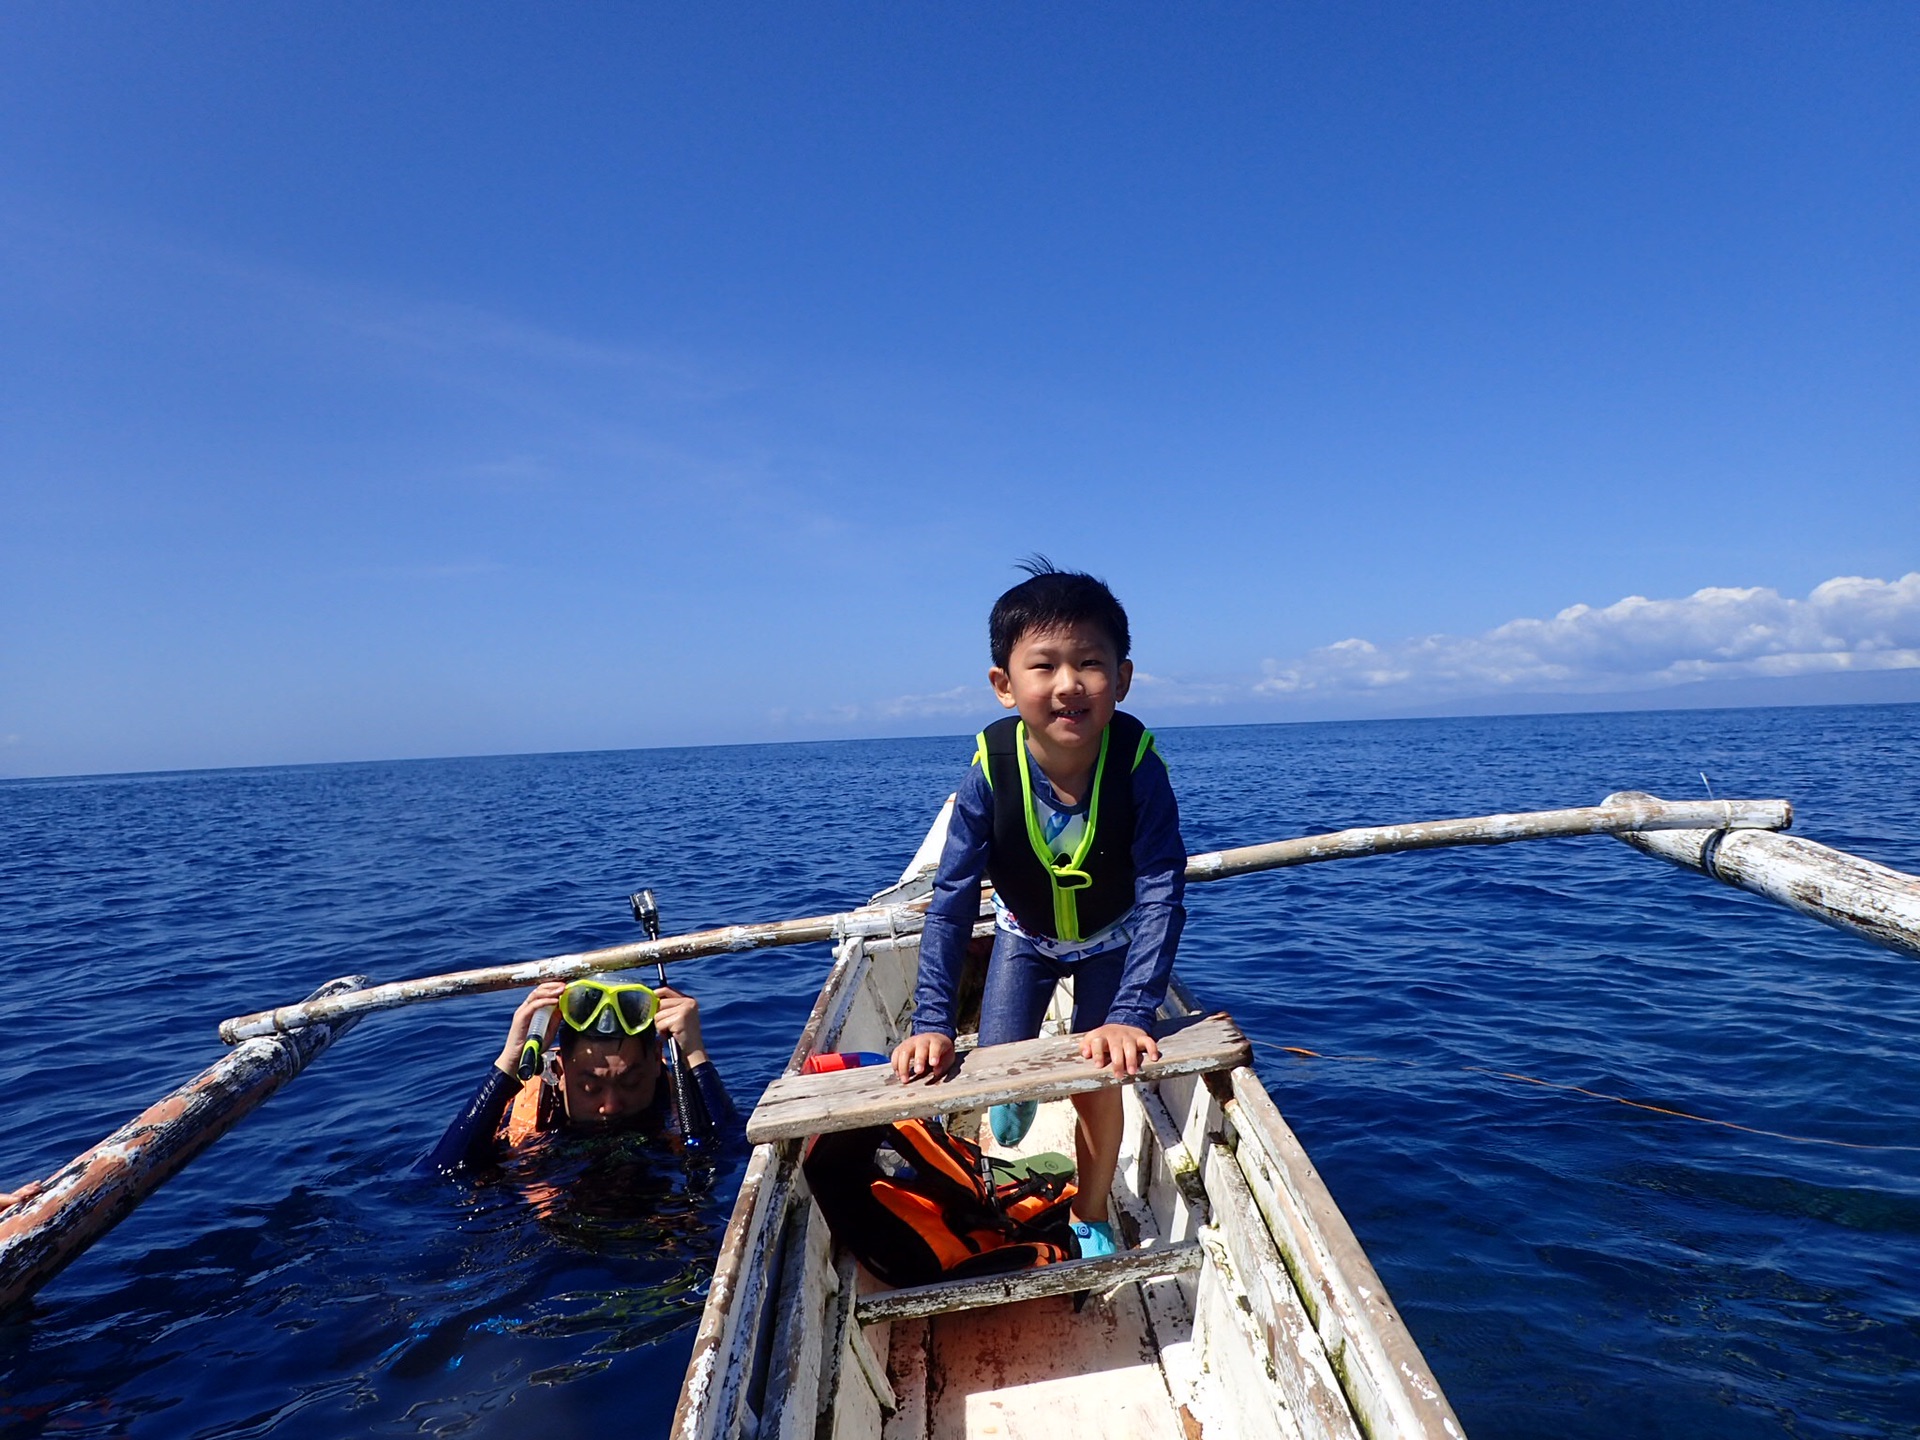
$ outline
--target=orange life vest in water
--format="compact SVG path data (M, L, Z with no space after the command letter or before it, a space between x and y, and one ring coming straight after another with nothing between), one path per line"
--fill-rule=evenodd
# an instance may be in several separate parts
M534 1075L522 1083L500 1125L498 1135L510 1151L518 1149L536 1136L557 1127L558 1097L539 1075Z

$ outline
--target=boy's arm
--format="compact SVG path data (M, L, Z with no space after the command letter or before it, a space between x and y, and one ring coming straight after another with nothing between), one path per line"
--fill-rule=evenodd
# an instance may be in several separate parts
M934 882L922 937L916 989L913 1032L955 1036L954 1003L967 946L977 920L991 828L991 790L977 761L960 785Z
M1130 924L1132 933L1119 989L1107 1021L1149 1030L1165 996L1184 920L1184 874L1188 855L1180 829L1177 803L1166 768L1155 750L1150 749L1134 772L1135 832L1132 850L1136 876L1135 905Z

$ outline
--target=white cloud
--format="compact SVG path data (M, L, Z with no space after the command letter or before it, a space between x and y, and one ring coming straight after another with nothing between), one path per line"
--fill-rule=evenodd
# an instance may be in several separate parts
M1381 645L1359 638L1346 639L1289 662L1268 661L1253 693L1273 698L1372 695L1423 699L1526 692L1596 693L1657 688L1704 680L1920 668L1920 571L1892 582L1858 577L1838 577L1820 584L1802 601L1768 588L1704 588L1685 598L1660 601L1633 595L1600 609L1577 603L1549 619L1518 618L1477 636L1432 635Z
M1634 595L1600 608L1578 603L1547 619L1519 618L1473 637L1437 634L1391 642L1346 638L1290 661L1267 660L1260 675L1194 677L1136 670L1130 707L1173 724L1284 718L1291 713L1354 715L1503 696L1590 695L1657 690L1708 680L1777 678L1920 668L1920 571L1891 582L1858 577L1828 579L1802 600L1765 588L1705 588L1683 598L1658 600ZM818 709L778 710L771 717L782 729L839 733L917 733L930 728L965 732L1002 714L985 683L973 682L941 690Z
M1244 701L1250 691L1246 680L1213 680L1185 679L1135 670L1129 706L1216 707Z
M954 716L970 716L993 708L995 703L987 687L981 684L968 684L932 693L898 696L872 707L872 713L886 719L930 718Z
M902 695L866 703L852 702L822 707L780 707L769 711L769 719L782 731L854 734L869 733L921 733L929 726L968 732L1000 712L986 684L966 684L935 692Z

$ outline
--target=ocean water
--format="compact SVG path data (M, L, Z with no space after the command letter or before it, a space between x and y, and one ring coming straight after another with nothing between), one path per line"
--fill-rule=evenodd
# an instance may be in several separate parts
M1194 887L1180 971L1255 1036L1260 1071L1363 1241L1472 1436L1920 1436L1920 959L1887 952L1598 838L1342 862ZM969 757L968 740L945 739L623 752L0 783L0 1189L49 1172L221 1054L215 1024L352 972L390 979L636 939L624 895L650 884L669 930L838 910L892 880ZM429 1180L410 1173L496 1053L514 998L496 994L371 1017L0 1326L0 1436L174 1437L661 1433L671 1412L738 1163L700 1195L668 1166L645 1183L658 1204L557 1206L518 1183ZM1192 851L1383 821L1592 803L1617 788L1668 794L1792 798L1799 833L1920 873L1920 706L1894 706L1162 730ZM829 961L817 947L688 962L673 977L701 997L710 1048L743 1108L780 1069ZM1707 1117L1689 1121L1555 1086L1630 1098Z

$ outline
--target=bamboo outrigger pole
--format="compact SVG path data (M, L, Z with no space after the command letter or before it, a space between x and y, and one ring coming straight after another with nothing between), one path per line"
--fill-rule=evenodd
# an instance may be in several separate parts
M1920 956L1920 878L1805 839L1754 831L1728 832L1715 829L1682 829L1658 832L1628 831L1616 836L1635 849L1707 875L1733 887L1772 899L1822 922L1850 932L1886 947ZM1632 791L1609 796L1607 803L1641 803L1651 798Z
M327 1024L251 1041L234 1050L42 1182L33 1197L0 1211L0 1312L31 1295L128 1214L138 1204L315 1059L360 1018L352 1013ZM364 983L364 977L346 977L321 986L314 998L343 994Z
M1635 792L1621 792L1599 806L1365 827L1191 856L1185 873L1188 881L1205 881L1270 869L1338 859L1455 846L1507 844L1522 840L1633 832L1704 829L1779 830L1791 827L1792 806L1784 800L1667 801Z
M486 967L369 987L352 993L240 1016L222 1022L219 1035L230 1044L335 1018L454 996L528 987L549 980L569 980L594 973L763 948L798 945L858 935L906 935L922 929L926 899L922 898L815 917L726 927L544 959ZM1665 801L1638 795L1613 798L1599 806L1359 828L1189 857L1186 877L1198 882L1321 861L1449 846L1502 844L1529 839L1669 830L1783 828L1791 823L1791 805L1785 800Z

